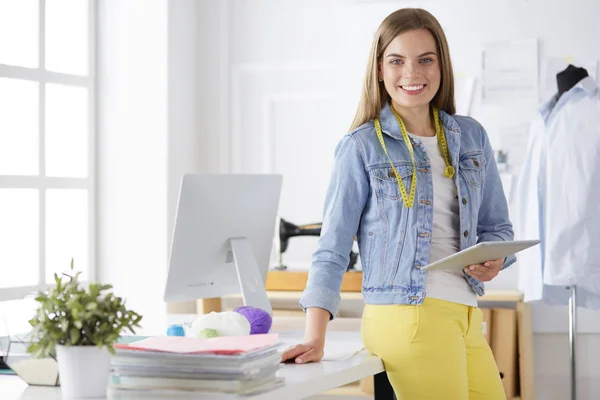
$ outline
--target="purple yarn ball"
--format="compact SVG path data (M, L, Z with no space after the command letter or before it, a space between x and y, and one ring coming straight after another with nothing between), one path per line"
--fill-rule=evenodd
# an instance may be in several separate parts
M238 307L233 311L242 314L250 323L251 329L250 334L264 334L268 333L271 327L272 323L272 319L270 315L265 311L261 309L249 306Z

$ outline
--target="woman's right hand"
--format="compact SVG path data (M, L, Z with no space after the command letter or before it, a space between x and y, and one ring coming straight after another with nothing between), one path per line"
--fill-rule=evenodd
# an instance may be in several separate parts
M301 364L320 361L324 354L324 345L320 341L312 340L291 347L287 349L282 353L281 360L283 362L289 361L297 364Z
M304 343L293 346L287 349L282 353L281 362L291 361L297 364L302 364L310 362L316 362L320 361L324 354L324 347L326 335L327 324L331 315L327 310L315 307L309 307L306 312L306 326L304 338Z

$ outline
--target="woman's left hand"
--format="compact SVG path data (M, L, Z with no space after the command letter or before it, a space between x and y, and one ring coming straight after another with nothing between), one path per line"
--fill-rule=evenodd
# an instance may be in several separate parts
M483 264L478 264L470 265L464 268L464 271L469 275L481 282L486 282L491 280L496 277L502 268L504 263L504 259L495 260L487 261Z

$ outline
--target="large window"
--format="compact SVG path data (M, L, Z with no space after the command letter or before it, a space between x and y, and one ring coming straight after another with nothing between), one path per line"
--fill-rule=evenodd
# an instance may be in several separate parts
M94 0L0 0L0 300L21 298L53 281L53 273L68 271L71 258L75 260L76 270L83 271L83 279L94 278L94 117L93 108Z

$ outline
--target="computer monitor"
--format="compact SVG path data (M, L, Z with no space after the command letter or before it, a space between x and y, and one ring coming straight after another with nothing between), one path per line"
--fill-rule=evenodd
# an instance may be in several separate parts
M219 174L186 174L182 180L170 255L168 275L164 299L169 302L218 297L241 293L245 305L257 307L271 313L272 308L266 294L265 285L274 233L282 182L281 175Z

